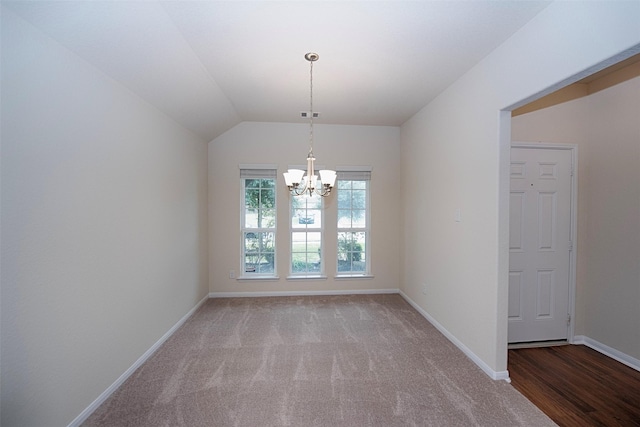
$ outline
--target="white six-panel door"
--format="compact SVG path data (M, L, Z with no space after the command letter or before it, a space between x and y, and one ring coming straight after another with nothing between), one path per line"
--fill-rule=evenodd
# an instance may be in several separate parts
M559 340L566 340L568 335L570 262L572 249L571 234L571 194L572 150L512 147L511 152L510 229L509 316L508 343Z

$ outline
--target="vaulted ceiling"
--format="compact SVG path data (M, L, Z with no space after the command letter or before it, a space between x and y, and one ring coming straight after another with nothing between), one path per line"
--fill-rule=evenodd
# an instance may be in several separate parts
M504 0L437 1L157 1L3 1L3 5L207 141L216 137L242 121L301 122L300 113L309 109L309 64L304 58L305 52L317 52L321 58L314 65L314 110L321 113L316 123L399 126L547 6L550 1L518 1Z

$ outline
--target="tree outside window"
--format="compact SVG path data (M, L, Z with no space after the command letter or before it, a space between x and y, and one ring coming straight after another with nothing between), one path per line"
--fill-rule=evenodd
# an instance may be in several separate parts
M247 275L275 275L276 195L276 186L275 171L273 171L273 178L269 177L270 171L260 171L253 171L251 175L264 174L268 177L257 177L245 178L249 171L245 171L245 176L243 180L244 192L243 239L242 243L243 251L243 273Z
M344 172L339 172L337 185L338 207L338 218L337 225L338 229L337 242L337 266L338 274L366 274L369 270L367 259L368 248L367 247L369 230L368 219L369 172L365 173L359 172L354 173Z

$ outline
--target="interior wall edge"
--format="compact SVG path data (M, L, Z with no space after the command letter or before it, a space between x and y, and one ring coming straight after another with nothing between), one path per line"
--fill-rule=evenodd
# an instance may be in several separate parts
M497 371L493 369L451 333L442 325L404 292L400 291L400 295L417 311L430 323L451 342L479 367L484 373L494 380L503 380L510 383L511 381L507 370L501 371Z
M143 364L190 318L209 298L208 295L203 298L186 314L175 324L139 358L111 385L70 423L67 427L80 427L85 420L102 404Z

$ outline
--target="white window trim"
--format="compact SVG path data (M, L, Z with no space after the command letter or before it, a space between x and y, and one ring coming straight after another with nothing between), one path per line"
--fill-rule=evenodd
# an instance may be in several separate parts
M278 256L277 241L278 193L277 176L277 165L273 164L239 164L240 174L240 244L239 270L240 274L236 276L236 281L250 281L254 280L269 281L279 280L279 276L277 270L277 260ZM245 179L250 177L242 177L243 171L252 170L256 171L260 170L269 171L275 171L275 175L273 178L275 181L274 189L275 193L274 196L276 201L275 212L275 224L273 228L245 228ZM245 270L245 260L244 231L253 231L258 232L273 231L274 235L274 270L273 274L247 274ZM259 178L259 173L254 177Z
M316 275L288 275L286 278L287 281L299 281L318 280L327 280L328 278L329 277L323 274L318 274Z
M375 278L375 276L370 274L366 274L362 273L364 274L336 274L334 277L335 280L342 280L361 279L371 279Z
M321 208L322 216L321 227L318 229L315 228L310 231L315 232L319 232L321 237L320 244L321 248L320 257L320 272L315 274L299 273L293 273L292 269L293 245L292 233L296 231L302 231L303 229L294 229L292 225L292 205L293 197L299 197L297 196L290 195L289 202L288 220L289 226L289 246L288 265L289 263L287 280L326 280L327 278L325 270L325 224L327 219L325 213L325 204L324 200L321 196L315 195L312 197L320 197L321 201ZM303 230L308 232L309 228Z
M367 187L366 220L366 227L361 229L351 228L341 228L336 225L336 233L345 232L365 231L366 235L365 257L366 261L366 270L363 272L338 272L337 269L339 264L337 259L338 255L338 249L336 246L336 271L334 278L339 280L358 279L370 279L376 277L372 274L371 263L371 177L372 167L368 166L352 166L348 167L341 167L337 169L338 173L343 172L345 173L352 172L356 174L360 172L364 173L368 172ZM358 180L357 178L347 179L343 178L342 180ZM340 191L337 187L336 194Z

